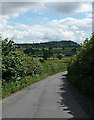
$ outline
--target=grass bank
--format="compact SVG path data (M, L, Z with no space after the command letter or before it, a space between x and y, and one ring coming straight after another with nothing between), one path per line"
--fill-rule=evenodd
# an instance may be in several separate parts
M46 60L46 61L42 63L38 60L36 59L30 62L33 62L32 67L32 69L29 67L28 69L32 71L27 72L30 73L30 72L34 74L27 74L21 77L18 78L20 79L16 78L18 79L14 81L12 80L11 80L8 82L3 83L2 92L2 98L4 98L12 94L13 93L14 93L20 90L29 85L44 79L48 76L51 75L55 74L59 72L62 72L67 70L68 59L70 58L66 57L65 57L61 60L53 60L49 59L51 60Z

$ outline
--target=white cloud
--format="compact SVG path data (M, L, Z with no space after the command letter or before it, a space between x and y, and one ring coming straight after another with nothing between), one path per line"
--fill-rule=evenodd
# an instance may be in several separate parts
M43 18L43 20L48 21L50 19L48 18Z
M60 28L61 26L62 30L64 28L68 30L73 29L71 30L75 29L73 28L75 25L75 28L81 30L79 29L86 31L91 31L92 25L92 19L90 18L86 18L79 20L81 19L70 18L72 17L67 17L67 18L57 21L58 20L54 20L48 24L51 24L49 25L55 26Z
M4 26L3 29L4 27L2 34L3 38L7 38L6 37L10 38L14 38L15 43L16 42L18 42L25 43L23 42L32 43L33 41L36 42L44 42L58 40L72 40L79 43L83 41L87 36L86 37L86 32L91 32L92 30L92 22L91 18L85 18L80 20L69 17L64 19L58 20L49 21L47 24L43 25L37 25L29 26L22 24L14 24L14 26L8 25L7 26L7 22L4 22Z
M76 30L78 30L78 27L74 25L71 27L71 29Z
M91 18L92 16L92 12L91 14L89 13L87 14L86 15L87 18Z
M48 6L54 9L54 12L58 12L64 14L69 15L77 13L83 13L90 12L91 10L91 4L89 3L67 3L69 2L61 3L60 2L54 3L56 2L50 3L27 3L29 2L23 3L25 2L19 3L15 3L11 2L11 3L6 2L8 3L3 3L3 15L5 15L0 17L3 17L2 22L0 22L0 30L2 33L3 38L7 38L6 37L10 38L14 38L15 42L31 42L32 44L33 40L35 42L42 42L56 40L69 40L69 39L79 43L83 41L86 37L86 32L92 32L92 19L91 19L89 14L88 13L87 18L81 19L77 19L70 17L64 18L66 19L57 20L50 21L48 20L50 19L46 18L43 19L49 21L48 23L47 24L39 25L28 26L23 24L19 24L15 23L14 25L9 25L7 22L11 15L13 17L17 17L21 14L19 13L23 14L28 11L36 12L41 13L47 11L48 11L48 9L46 5L48 4ZM32 19L31 17L30 19Z

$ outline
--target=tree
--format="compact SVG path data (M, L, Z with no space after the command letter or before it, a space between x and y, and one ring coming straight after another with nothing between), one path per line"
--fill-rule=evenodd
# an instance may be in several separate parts
M58 54L57 57L58 59L62 59L62 54Z
M35 50L33 48L29 47L27 49L26 47L23 51L25 54L32 55L30 54L34 55L35 54Z
M42 51L45 51L45 48L42 48Z
M75 55L76 52L76 48L73 48L72 51Z
M49 46L49 50L52 50L54 48L50 47Z
M63 52L65 49L65 47L62 47Z
M51 56L50 52L47 50L46 49L43 53L43 57L46 61L48 57L49 59Z

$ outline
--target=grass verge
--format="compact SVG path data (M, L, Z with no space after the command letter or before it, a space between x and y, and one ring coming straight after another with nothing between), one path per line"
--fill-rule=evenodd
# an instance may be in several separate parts
M42 63L43 71L41 74L36 74L32 76L25 76L21 78L22 79L16 81L12 81L8 83L5 83L3 88L2 89L2 98L4 98L12 94L13 93L14 93L24 88L24 87L28 87L27 86L39 81L45 79L47 76L52 75L57 73L62 72L67 70L67 65L68 63L63 62L67 60L66 59L64 60L48 60L44 62L46 63Z

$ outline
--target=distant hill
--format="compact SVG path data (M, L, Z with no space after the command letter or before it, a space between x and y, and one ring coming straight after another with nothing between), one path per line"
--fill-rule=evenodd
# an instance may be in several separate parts
M54 41L42 43L34 43L32 44L28 43L24 43L20 44L22 43L16 44L14 45L17 45L19 47L26 48L30 47L35 48L50 48L48 47L56 48L69 47L80 47L80 45L75 42L71 41L72 40L67 41L61 40L63 41Z
M80 47L80 45L75 42L71 41L50 41L52 42L38 43L32 43L34 44L26 43L21 44L19 43L20 44L15 44L17 48L23 50L24 53L30 55L28 56L33 56L33 57L37 56L40 57L38 56L43 56L43 52L46 50L52 51L52 52L54 55L55 56L60 53L65 55L69 55L69 56L73 54L76 50L75 49Z

